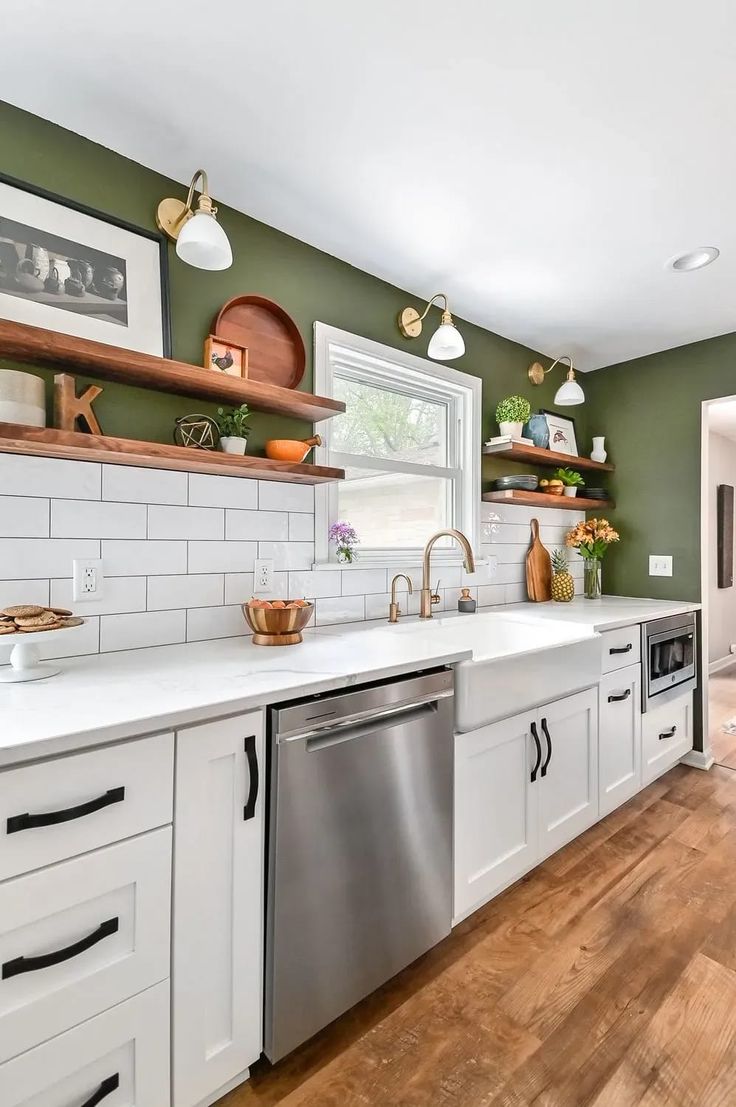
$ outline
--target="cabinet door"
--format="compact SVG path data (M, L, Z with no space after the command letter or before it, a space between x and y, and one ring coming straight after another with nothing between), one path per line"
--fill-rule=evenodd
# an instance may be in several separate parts
M531 783L532 770L539 759L531 728L535 715L531 712L455 736L455 867L454 915L456 920L467 914L532 867L537 857L537 797L539 782Z
M604 676L599 687L600 730L599 745L599 813L602 817L612 811L638 792L641 787L641 666L635 665Z
M191 1107L241 1076L258 1057L262 1048L263 868L264 755L263 714L259 712L191 727L177 733L174 857L173 976L173 1107Z
M594 822L598 813L598 702L597 689L591 689L552 703L539 710L538 714L544 752L540 774L539 800L540 808L540 857L547 856L574 838Z
M645 713L642 720L642 776L644 785L648 784L677 763L693 747L693 692L687 692L668 703L658 705Z

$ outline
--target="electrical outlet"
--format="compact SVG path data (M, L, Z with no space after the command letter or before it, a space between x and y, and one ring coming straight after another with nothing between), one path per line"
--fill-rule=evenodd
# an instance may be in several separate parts
M670 555L649 555L649 576L661 576L672 577L673 573L673 557Z
M102 597L104 580L102 559L83 559L73 561L73 601L82 602L88 600L96 600Z
M269 559L257 559L254 564L254 594L271 594L273 589L273 560Z

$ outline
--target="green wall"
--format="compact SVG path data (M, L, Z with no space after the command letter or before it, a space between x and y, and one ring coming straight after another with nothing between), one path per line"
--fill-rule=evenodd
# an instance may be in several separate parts
M235 260L231 269L221 273L204 273L179 262L171 245L169 253L174 358L201 364L203 342L214 314L227 299L239 293L256 292L278 301L294 317L305 341L309 364L301 387L311 389L312 325L317 320L424 356L433 327L426 328L419 340L403 340L395 323L400 309L418 298L221 204L219 217L230 238ZM75 134L0 101L0 171L153 230L157 201L168 195L185 197L184 187ZM466 353L454 366L484 379L484 435L497 433L493 413L498 400L511 392L525 394L536 407L548 407L564 373L533 390L526 377L525 368L537 355L525 347L458 319L466 344ZM105 390L95 406L106 434L170 442L174 417L196 409L214 413L214 405L102 382ZM259 414L253 418L253 453L267 437L300 435L312 432L306 425ZM588 447L584 409L575 409L581 448ZM508 463L486 462L485 477L508 470ZM198 163L197 151L192 150L192 172ZM217 178L210 181L217 201ZM439 326L438 310L432 316Z
M696 601L700 599L700 473L701 401L736 394L736 334L731 334L622 363L587 375L583 381L589 401L590 432L605 435L609 458L618 467L610 482L618 506L609 516L621 534L621 543L608 552L603 571L604 592ZM648 577L649 553L673 554L673 577Z

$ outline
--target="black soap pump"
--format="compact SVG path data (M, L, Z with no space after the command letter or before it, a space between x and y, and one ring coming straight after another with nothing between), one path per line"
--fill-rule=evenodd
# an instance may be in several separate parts
M462 613L473 613L476 611L477 603L475 599L471 596L469 588L462 588L460 596L458 600L458 611Z

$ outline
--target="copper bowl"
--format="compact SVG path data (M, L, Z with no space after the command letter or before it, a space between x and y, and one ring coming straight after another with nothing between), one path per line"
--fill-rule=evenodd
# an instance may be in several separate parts
M241 605L245 619L253 632L252 640L254 644L268 646L279 646L296 644L302 641L302 632L312 617L314 610L314 605L310 603L300 608L271 608L251 607L247 602ZM286 600L285 603L294 602Z
M266 457L272 460L297 463L302 463L312 448L322 444L322 438L318 435L310 439L304 440L268 440L265 444Z

